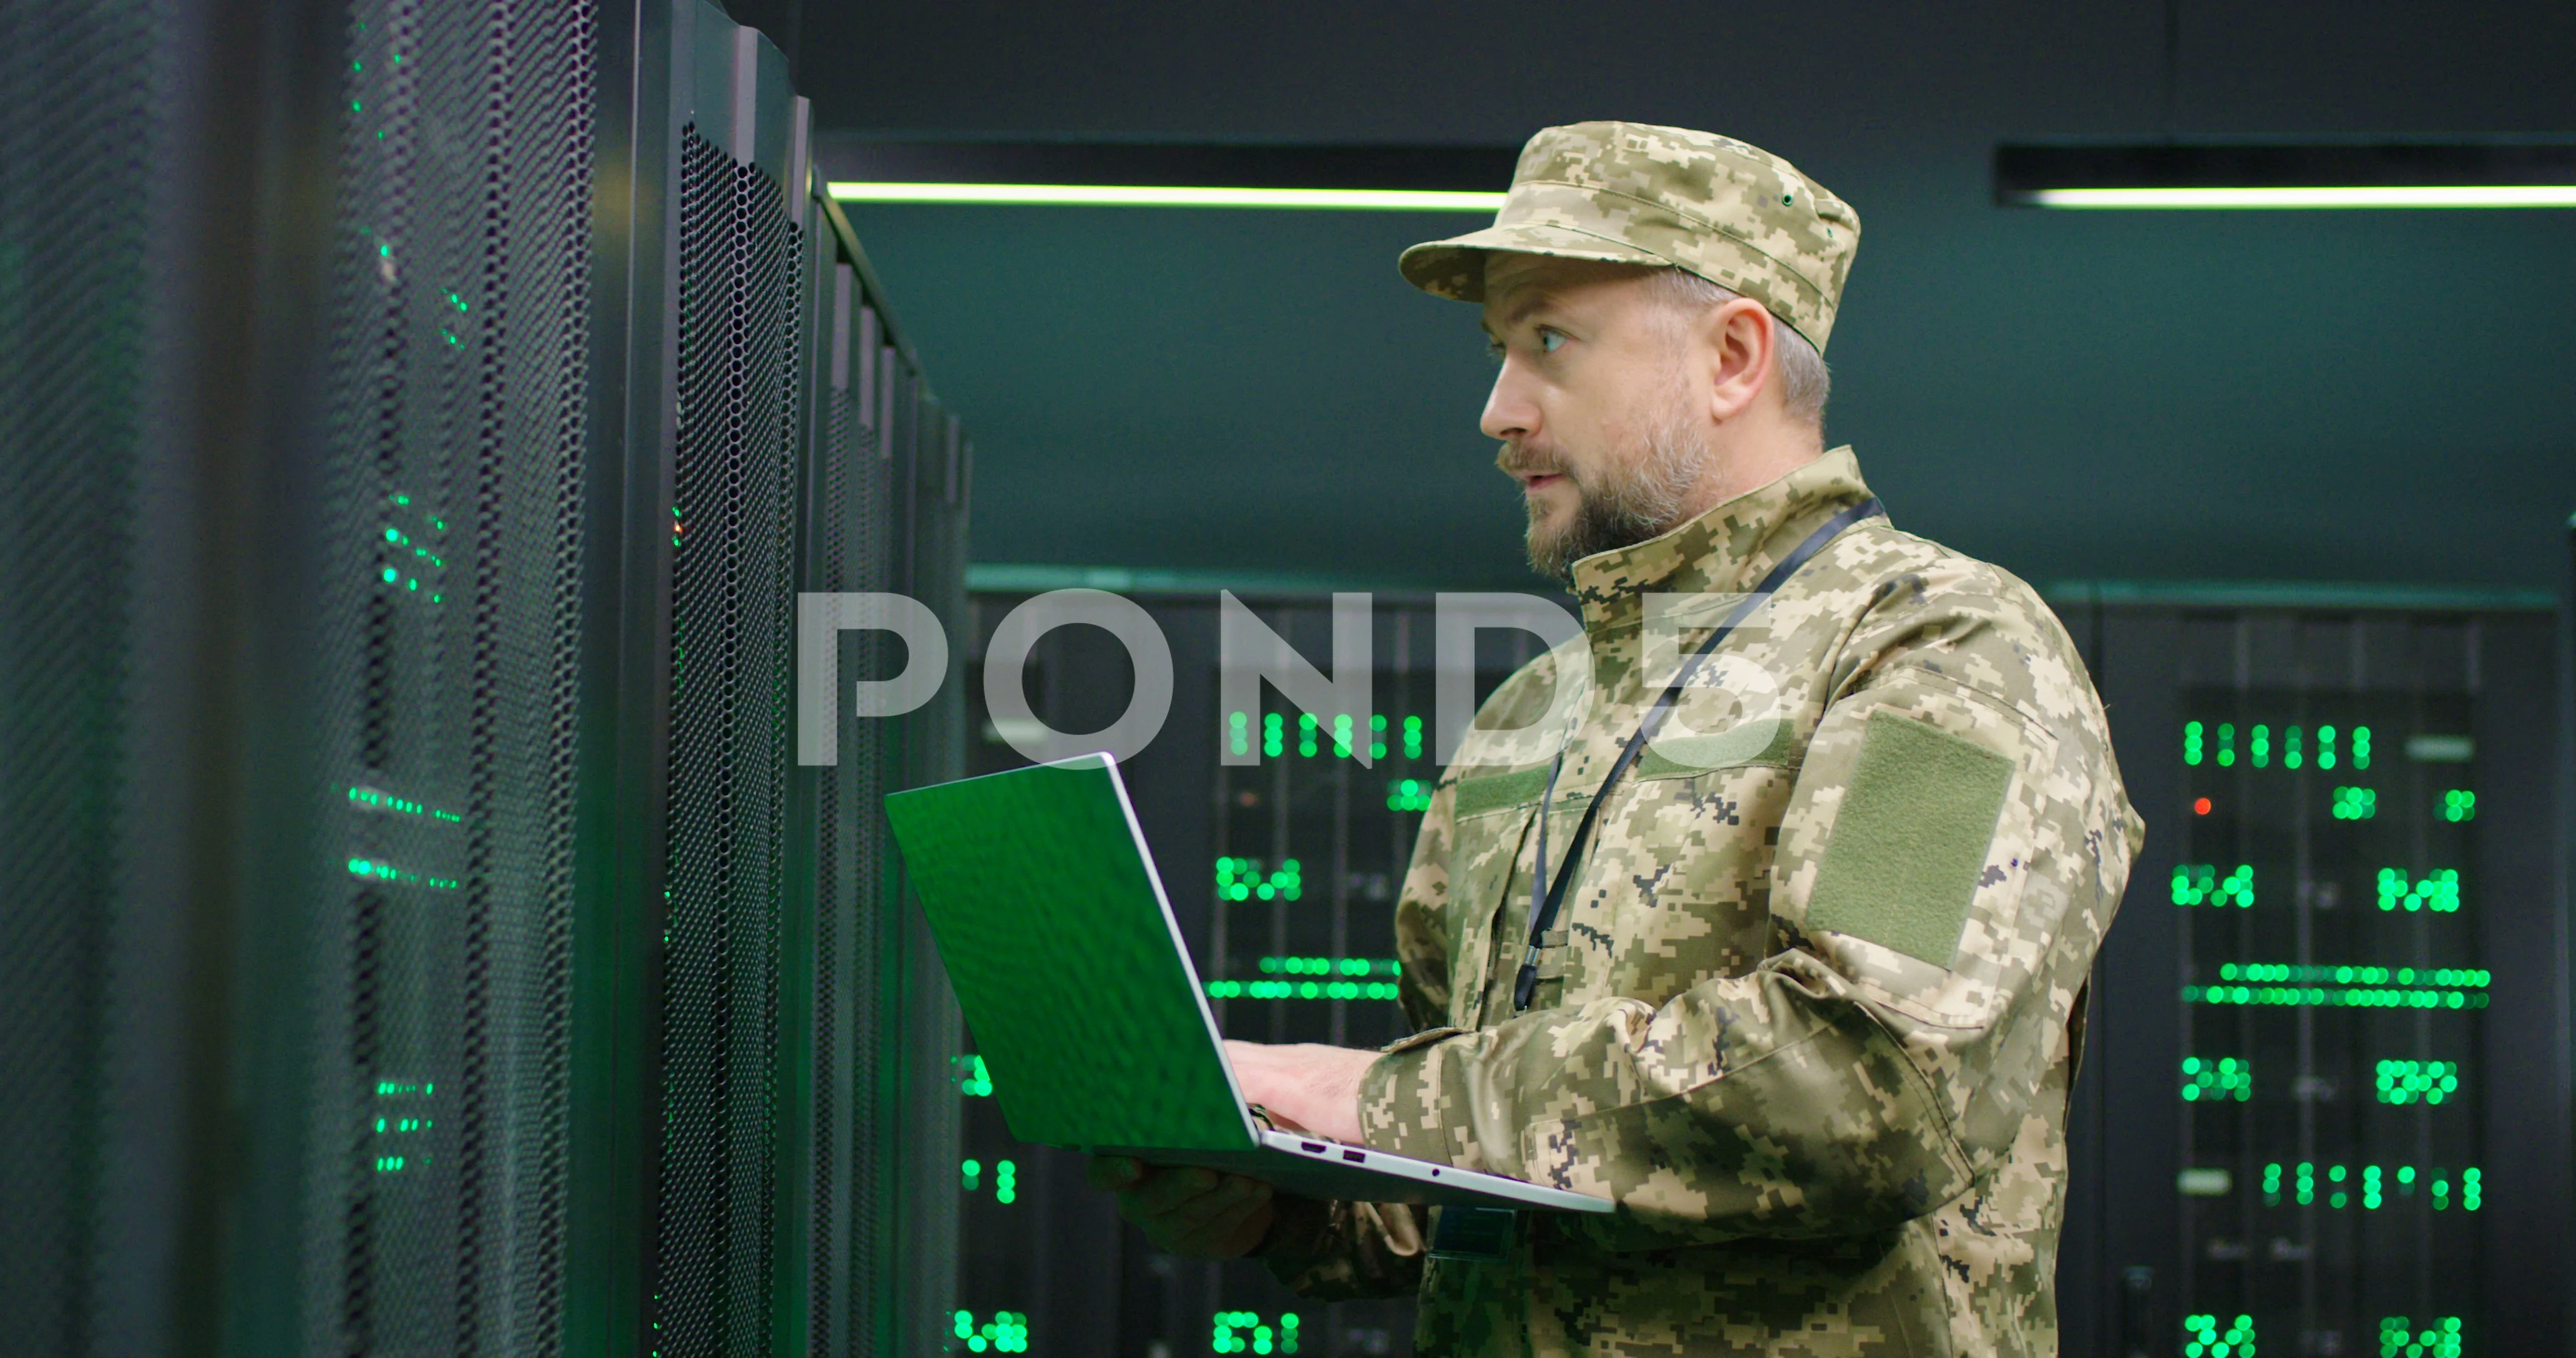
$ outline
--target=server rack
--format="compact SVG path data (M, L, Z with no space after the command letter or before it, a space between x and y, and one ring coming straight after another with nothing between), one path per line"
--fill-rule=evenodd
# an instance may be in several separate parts
M0 1301L30 1353L894 1353L936 1348L954 1269L922 1167L954 1165L953 1112L919 1096L946 1078L956 1022L875 815L882 791L959 767L960 685L904 721L846 723L838 769L798 769L788 757L793 599L799 590L904 589L959 624L971 449L926 386L857 242L804 161L805 119L774 46L695 0L608 6L500 0L205 2L8 12L0 185L0 528L12 587L0 601L0 853L24 883L0 917L0 1062L14 1095L0 1105ZM859 637L845 672L865 676L884 644Z
M2056 601L2087 646L2148 840L2094 979L2092 1038L2075 1097L2073 1190L2060 1273L2069 1354L2468 1354L2560 1351L2567 1331L2569 1168L2566 923L2560 645L2547 601L2397 592L2077 590Z

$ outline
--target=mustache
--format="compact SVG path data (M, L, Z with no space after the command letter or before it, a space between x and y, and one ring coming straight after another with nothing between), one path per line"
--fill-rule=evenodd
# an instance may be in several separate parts
M1505 444L1498 451L1495 461L1498 470L1515 477L1535 475L1562 475L1566 473L1564 465L1551 451L1526 445Z

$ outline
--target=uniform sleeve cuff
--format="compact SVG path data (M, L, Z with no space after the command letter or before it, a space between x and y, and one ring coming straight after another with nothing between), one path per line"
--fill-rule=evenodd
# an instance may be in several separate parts
M1484 1170L1493 1168L1479 1152L1470 1119L1466 1073L1478 1044L1477 1035L1436 1029L1396 1045L1367 1069L1361 1081L1359 1115L1363 1143L1373 1148L1461 1168Z

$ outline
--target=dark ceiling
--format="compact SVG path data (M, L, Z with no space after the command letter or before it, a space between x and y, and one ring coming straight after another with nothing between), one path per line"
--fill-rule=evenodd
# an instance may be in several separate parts
M2562 5L2181 4L2168 67L2168 11L2160 4L1740 6L1417 4L827 7L745 0L732 8L787 46L826 140L892 137L1513 144L1544 124L1608 116L1723 130L1785 154L1858 207L1866 233L1835 336L1831 438L1852 443L1899 522L2036 578L2352 580L2552 588L2576 496L2576 212L2040 213L1991 206L1987 158L1997 140L2051 136L2372 136L2576 131L2576 10ZM978 450L975 557L983 561L1328 573L1355 581L1466 586L1519 582L1517 503L1474 425L1489 372L1470 309L1414 294L1392 269L1403 245L1472 227L1472 218L1361 213L853 205L850 213L940 391L968 419Z

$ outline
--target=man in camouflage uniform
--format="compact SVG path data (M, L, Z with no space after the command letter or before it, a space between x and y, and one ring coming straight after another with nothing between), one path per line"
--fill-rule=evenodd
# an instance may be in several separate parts
M1494 227L1405 252L1402 271L1425 290L1483 304L1504 365L1484 421L1530 498L1533 561L1569 565L1584 633L1513 675L1482 708L1428 809L1397 914L1403 1005L1420 1031L1383 1053L1231 1043L1248 1097L1311 1129L1392 1151L1612 1198L1604 1218L1526 1214L1501 1260L1428 1259L1434 1210L1297 1200L1229 1176L1097 1161L1094 1176L1160 1244L1209 1257L1258 1252L1289 1285L1321 1298L1417 1292L1424 1355L2054 1354L2053 1277L2066 1171L2064 1115L2081 1039L2085 980L2141 839L2085 669L2058 621L2020 579L1869 517L1839 533L1726 637L1606 802L1553 927L1536 940L1536 993L1517 1006L1542 819L1550 874L1632 732L1714 625L1822 523L1870 498L1850 449L1822 452L1820 427L1782 391L1799 339L1823 349L1859 230L1852 210L1775 156L1710 134L1614 123L1547 129L1530 142ZM1721 285L1696 309L1648 294L1667 270ZM1542 719L1558 684L1571 685L1571 733Z

